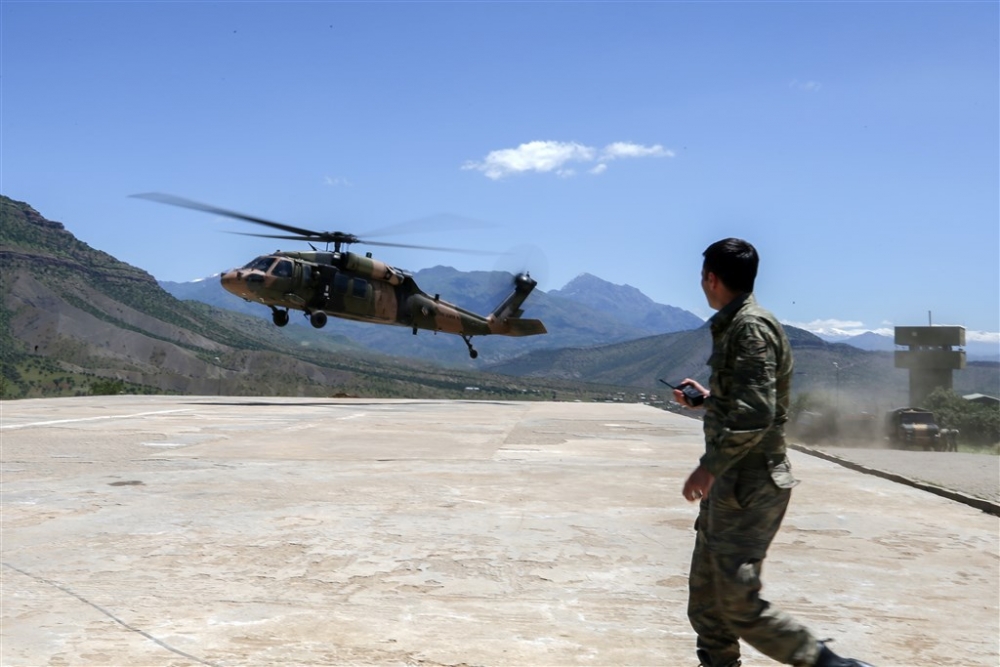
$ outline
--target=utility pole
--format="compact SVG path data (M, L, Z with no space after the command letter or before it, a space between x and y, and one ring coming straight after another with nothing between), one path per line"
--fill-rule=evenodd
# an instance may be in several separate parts
M840 367L838 362L832 362L836 370L836 396L835 400L836 412L838 419L840 415L840 384L839 375Z

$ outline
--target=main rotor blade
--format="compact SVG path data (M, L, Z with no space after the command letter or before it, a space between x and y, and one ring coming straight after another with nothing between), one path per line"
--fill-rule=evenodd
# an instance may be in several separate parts
M241 235L255 237L280 239L300 241L318 241L323 242L323 240L317 236L291 235L279 235L263 234L243 232L227 231L226 233L237 235Z
M495 223L471 217L448 213L438 213L370 230L364 233L365 238L372 238L417 233L424 234L434 232L443 232L494 229L500 226Z
M250 222L288 232L295 235L275 235L234 232L229 233L250 236L312 242L347 244L358 243L388 247L395 247L470 254L495 255L500 253L492 251L483 251L455 248L369 241L348 233L333 231L318 232L244 214L165 193L150 192L131 195L133 197ZM375 236L407 232L405 222L373 232ZM463 219L459 216L449 216L432 216L422 220L446 220L450 225L460 221L466 223L472 219ZM474 222L483 225L489 225L478 220Z
M386 242L368 241L361 238L358 242L363 244L387 247L393 247L417 249L436 251L450 252L466 254L489 255L500 254L494 251L486 251L456 248L405 244Z
M466 254L495 255L503 253L492 251L485 251L445 247L406 244L387 242L368 241L363 239L358 239L353 241L341 241L348 244L356 243L386 247L395 247L461 253ZM270 238L311 242L327 242L325 235L303 236L262 234L238 232L227 232L233 234L265 238Z
M204 212L246 221L305 236L318 236L319 233L312 231L236 212L168 194L152 192L130 195L132 197Z

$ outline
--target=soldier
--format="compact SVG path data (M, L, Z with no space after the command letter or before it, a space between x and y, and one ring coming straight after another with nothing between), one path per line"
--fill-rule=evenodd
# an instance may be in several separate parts
M740 667L740 638L774 660L799 667L872 667L865 662L839 657L798 622L759 597L761 568L768 548L780 526L794 485L783 432L788 413L792 362L791 349L782 327L773 315L759 306L752 294L759 261L755 248L745 240L730 238L712 244L705 250L701 284L710 307L718 312L710 319L713 342L709 391L692 379L684 379L704 395L706 452L685 483L682 494L689 501L700 500L700 511L695 525L697 533L690 572L688 617L697 634L697 655L703 667ZM674 390L675 401L693 407L680 390Z

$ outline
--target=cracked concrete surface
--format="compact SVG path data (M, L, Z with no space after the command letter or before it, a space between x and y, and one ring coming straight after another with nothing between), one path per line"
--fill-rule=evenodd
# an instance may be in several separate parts
M685 618L686 578L697 508L680 499L680 486L701 452L700 423L642 405L325 399L121 396L3 402L0 429L2 477L2 593L0 661L3 665L659 665L694 666L692 631ZM765 569L765 597L808 623L820 637L836 637L835 649L880 665L997 665L1000 603L1000 519L952 501L792 451L799 487ZM747 646L745 666L775 664Z

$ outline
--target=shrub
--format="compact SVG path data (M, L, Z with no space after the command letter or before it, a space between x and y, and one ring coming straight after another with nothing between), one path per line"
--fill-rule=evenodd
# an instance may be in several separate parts
M91 395L116 395L124 393L125 385L122 380L112 379L99 379L91 383L90 390Z
M960 433L960 441L977 445L991 445L1000 441L1000 407L992 407L966 400L952 390L940 388L931 393L922 406L934 412L939 425L943 427L958 429Z

